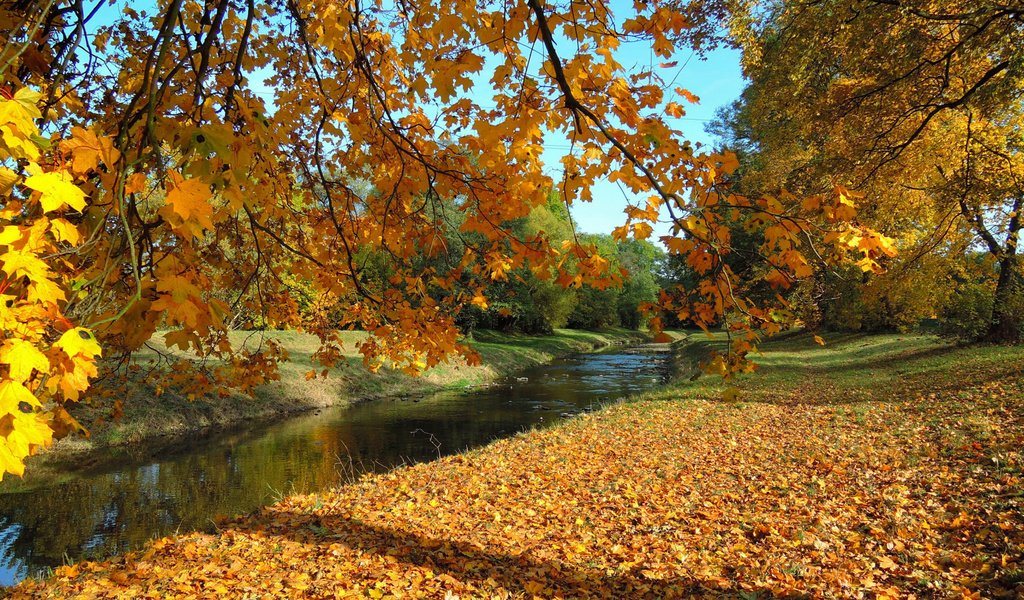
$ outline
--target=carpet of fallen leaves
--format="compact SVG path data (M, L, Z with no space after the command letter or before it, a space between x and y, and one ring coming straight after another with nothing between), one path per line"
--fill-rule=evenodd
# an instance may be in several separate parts
M997 378L977 373L937 381L927 375L907 379L891 390L868 391L864 401L822 373L808 373L790 386L763 385L738 403L695 397L683 387L572 420L560 426L526 433L468 453L365 478L332 492L289 498L258 513L221 524L218 531L159 539L142 551L107 561L62 567L47 581L27 581L9 592L15 597L270 597L453 598L592 597L637 598L714 597L1014 598L1024 596L1024 405L1021 365L1004 365Z

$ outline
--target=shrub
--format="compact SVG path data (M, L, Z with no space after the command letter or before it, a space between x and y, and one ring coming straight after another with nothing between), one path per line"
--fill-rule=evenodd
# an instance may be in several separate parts
M983 283L964 283L957 288L951 296L940 317L940 334L963 341L973 341L978 339L986 333L990 325L994 299L994 291L991 286Z

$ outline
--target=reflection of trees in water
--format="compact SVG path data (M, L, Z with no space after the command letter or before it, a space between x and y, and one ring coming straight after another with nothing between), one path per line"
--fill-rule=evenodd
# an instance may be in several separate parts
M103 557L141 547L147 540L174 532L207 528L215 515L248 512L285 494L310 492L335 484L342 477L364 470L383 470L403 463L435 459L438 453L430 434L441 444L441 454L451 454L521 430L535 424L552 422L560 411L582 408L636 391L638 380L650 384L667 370L663 361L632 355L597 355L532 370L527 384L489 388L470 395L445 394L414 400L385 400L291 420L258 433L236 433L213 440L198 448L182 449L156 463L92 475L31 492L0 495L0 563L15 571L27 564L32 573L67 561Z
M31 565L33 571L64 564L67 557L73 560L111 555L140 547L149 539L174 532L206 528L214 515L246 512L274 498L277 491L285 491L293 473L303 473L302 487L309 489L331 483L334 475L334 458L325 456L314 446L289 443L276 437L268 437L239 446L216 447L201 454L177 457L173 460L75 480L32 492L0 495L0 523L3 553L0 561L12 569L22 564Z

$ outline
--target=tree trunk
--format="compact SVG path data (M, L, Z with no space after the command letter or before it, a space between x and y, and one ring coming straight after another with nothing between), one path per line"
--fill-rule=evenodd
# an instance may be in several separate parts
M1014 246L1008 251L1000 262L1000 271L994 298L991 323L988 331L984 337L985 341L996 342L1013 342L1020 341L1022 325L1019 321L1019 315L1012 314L1010 303L1014 293L1021 293L1016 277L1015 269L1017 258Z

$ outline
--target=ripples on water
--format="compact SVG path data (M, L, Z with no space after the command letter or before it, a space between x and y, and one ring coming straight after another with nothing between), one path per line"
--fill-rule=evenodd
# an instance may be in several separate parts
M29 492L0 494L0 585L9 585L23 578L72 561L110 556L140 547L147 540L164 535L209 527L215 515L243 514L288 494L322 490L361 472L388 470L398 465L429 460L483 444L535 426L542 426L653 387L667 379L672 361L666 347L648 346L566 357L529 370L492 386L469 393L441 393L414 399L382 399L347 408L327 409L255 431L219 436L197 446L170 452L141 464L125 464L99 472L72 476L71 480Z

